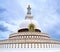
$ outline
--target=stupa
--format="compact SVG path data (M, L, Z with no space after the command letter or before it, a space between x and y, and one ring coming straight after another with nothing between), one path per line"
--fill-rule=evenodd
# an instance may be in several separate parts
M0 48L60 48L60 41L51 39L48 34L41 32L41 30L38 23L36 22L38 21L33 20L33 16L31 14L31 9L30 5L28 5L27 12L27 14L24 21L22 21L22 22L19 27L20 27L20 28L17 33L10 34L8 39L2 40L0 40Z

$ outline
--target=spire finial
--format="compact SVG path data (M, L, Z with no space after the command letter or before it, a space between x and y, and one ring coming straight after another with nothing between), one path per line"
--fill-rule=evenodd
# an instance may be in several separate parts
M33 16L31 16L31 9L30 5L28 5L27 10L27 14L25 18L26 19L33 19Z
M27 12L27 14L31 14L31 9L30 5L28 5Z

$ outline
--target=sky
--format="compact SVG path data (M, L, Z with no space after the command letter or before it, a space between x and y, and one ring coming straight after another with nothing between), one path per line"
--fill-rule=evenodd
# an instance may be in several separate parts
M9 35L14 33L18 33L17 32L20 27L19 26L22 20L24 20L26 15L27 9L26 9L29 3L31 5L32 11L31 9L34 20L38 21L40 27L42 32L49 34L49 35L52 39L59 40L60 40L60 0L0 0L0 40L3 39L8 39Z

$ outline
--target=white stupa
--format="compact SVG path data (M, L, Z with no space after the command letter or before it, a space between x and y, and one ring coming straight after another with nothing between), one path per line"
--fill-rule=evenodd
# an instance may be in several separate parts
M31 9L30 5L28 5L27 12L27 14L24 21L22 21L19 27L20 27L17 33L11 34L10 34L8 39L2 40L0 40L0 48L60 48L60 41L51 39L48 34L41 32L41 30L38 23L36 22L38 21L33 20L33 16L31 14Z

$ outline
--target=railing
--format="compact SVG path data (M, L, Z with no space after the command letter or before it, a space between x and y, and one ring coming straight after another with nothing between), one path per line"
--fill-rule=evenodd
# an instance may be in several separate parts
M47 41L43 40L45 41L41 40L37 40L39 41L35 40L36 41L31 40L27 41L29 40L20 40L22 41L18 40L4 40L2 41L1 39L0 44L0 48L60 48L60 42L58 41L53 41L55 40L50 41L50 40Z
M60 45L58 44L42 44L44 43L40 44L33 44L35 43L31 44L30 43L28 44L0 44L0 48L60 48Z
M22 35L37 35L48 36L48 34L37 32L22 32L18 33L10 34L9 38L10 37Z

